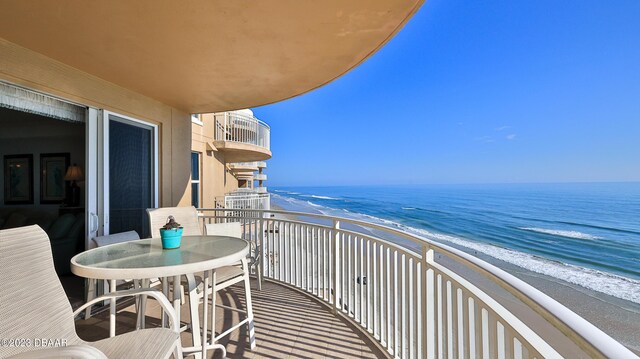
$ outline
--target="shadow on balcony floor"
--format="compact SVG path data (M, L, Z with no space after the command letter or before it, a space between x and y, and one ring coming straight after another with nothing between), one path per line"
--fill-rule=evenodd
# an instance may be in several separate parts
M344 320L335 316L324 306L312 298L283 286L265 281L262 292L257 290L253 282L252 287L257 347L254 351L249 351L246 326L222 339L220 343L226 346L228 358L372 358L385 357L366 337ZM84 339L91 341L100 339L108 336L108 313L103 313L86 320L78 320L77 325L78 334ZM218 294L218 303L244 308L245 302L241 286L234 286ZM120 310L117 319L118 333L132 330L135 322L134 307L130 306ZM228 328L232 322L237 322L239 318L237 313L218 309L216 313L216 332L220 332L223 327ZM159 325L159 306L151 300L148 308L147 327ZM188 346L191 342L191 333L183 332L182 337L183 343ZM188 318L187 306L183 306L181 314L183 322ZM210 358L222 358L221 351L214 352L209 351Z

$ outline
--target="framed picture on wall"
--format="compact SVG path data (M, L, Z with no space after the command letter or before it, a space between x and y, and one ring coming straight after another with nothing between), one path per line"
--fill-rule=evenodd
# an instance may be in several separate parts
M4 204L33 204L33 154L24 154L22 155L4 155Z
M52 153L48 154L40 154L40 204L60 204L65 200L66 194L64 177L67 169L70 163L70 153Z

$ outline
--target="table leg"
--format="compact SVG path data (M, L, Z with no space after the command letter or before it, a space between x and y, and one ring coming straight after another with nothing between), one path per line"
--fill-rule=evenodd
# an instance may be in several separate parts
M140 319L140 327L141 329L145 329L146 325L145 321L146 311L147 296L146 295L142 295L140 299L141 302L140 307L139 317ZM149 283L149 279L142 279L140 283L142 289L147 289L150 287Z
M185 276L188 284L189 300L190 325L192 336L192 346L195 348L200 348L202 344L201 343L201 328L199 316L199 296L197 284L194 274L188 274ZM195 355L195 359L200 359L200 353L196 351Z
M212 306L211 315L212 334L211 345L215 344L215 340L216 334L215 336L216 318L216 308L217 295L216 288L217 278L217 274L215 269L213 269L212 272L212 280L211 284L212 290L211 289L212 295L212 299L211 308Z
M180 281L180 276L178 275L173 277L173 300L174 310L176 311L177 317L178 322L177 325L180 326L180 292L181 288Z
M162 291L165 296L165 297L169 298L169 293L168 278L164 277L166 278L160 278L162 285ZM168 327L167 326L168 317L167 315L163 309L162 322L161 326L164 328Z
M139 296L136 296L135 299L136 322L136 330L142 329L141 328L140 324L142 320L141 309L141 301ZM141 286L139 280L135 279L133 281L134 289L139 289Z
M110 301L110 330L109 328L110 337L114 337L115 335L116 321L116 298L111 298ZM110 292L115 292L116 290L116 280L110 280L109 283L110 288Z
M209 285L209 270L204 271L203 284L203 313L202 334L202 338L201 342L202 348L202 353L201 351L202 358L206 358L207 347L208 341L207 343L208 320L208 291L207 289ZM215 336L213 332L212 338Z

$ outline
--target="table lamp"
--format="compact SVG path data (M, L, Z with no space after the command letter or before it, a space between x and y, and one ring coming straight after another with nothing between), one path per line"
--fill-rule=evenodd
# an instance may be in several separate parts
M65 181L72 181L70 189L69 203L68 203L70 207L75 207L79 205L80 199L80 189L75 181L83 180L83 175L82 171L78 165L74 163L73 165L68 168L64 178Z

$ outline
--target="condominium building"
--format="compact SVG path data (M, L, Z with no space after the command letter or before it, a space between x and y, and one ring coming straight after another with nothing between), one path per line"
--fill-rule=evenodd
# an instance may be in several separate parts
M267 175L262 171L266 168L266 160L271 157L270 144L270 127L264 122L255 117L251 110L245 110L196 115L192 115L192 205L199 208L269 209L269 195L263 185Z

